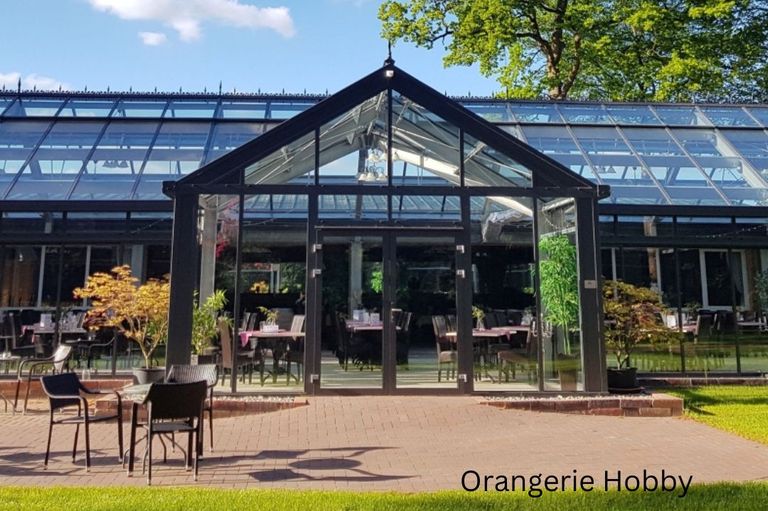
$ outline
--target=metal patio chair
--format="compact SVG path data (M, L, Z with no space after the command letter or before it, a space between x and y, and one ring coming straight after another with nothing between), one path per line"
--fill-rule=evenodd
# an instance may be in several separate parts
M203 413L207 412L209 421L209 448L212 453L213 449L213 405L214 389L218 381L218 366L214 364L204 364L200 365L173 365L168 374L166 380L167 383L191 383L199 381L206 381L208 390L206 400L204 404ZM199 438L199 443L201 447L203 443L204 429L205 428L201 427Z

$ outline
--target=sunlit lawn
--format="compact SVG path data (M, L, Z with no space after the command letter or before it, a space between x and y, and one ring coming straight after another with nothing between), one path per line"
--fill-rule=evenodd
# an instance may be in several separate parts
M768 386L703 386L689 389L676 389L667 392L684 398L686 416L703 423L768 445Z

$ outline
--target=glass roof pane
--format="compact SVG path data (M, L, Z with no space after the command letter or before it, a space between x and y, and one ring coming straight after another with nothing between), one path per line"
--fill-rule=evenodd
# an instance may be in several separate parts
M701 113L692 106L652 106L656 113L665 124L676 126L695 125L711 126L711 122Z
M463 106L479 116L490 122L514 122L514 117L510 109L510 105L508 103L498 102L476 102L466 101L461 103Z
M203 159L211 123L205 122L165 122L162 126L144 167L134 199L153 200L163 197L162 190L162 180L176 180L198 169Z
M257 195L246 195L244 199L244 216L245 220L252 219L278 217L282 219L291 218L298 218L302 219L306 218L308 210L308 199L307 195L263 194Z
M320 195L318 198L319 217L325 219L386 219L388 206L386 196L374 195Z
M189 100L172 100L169 104L164 114L164 118L212 118L215 113L218 101L214 100L199 100L195 101Z
M12 181L44 134L50 123L41 121L16 121L0 123L0 199L6 194L8 184Z
M3 115L2 114L7 107L14 101L13 98L10 98L0 97L0 115Z
M600 202L605 202L625 204L668 204L668 202L662 194L658 187L652 184L640 185L611 184L611 196L607 199Z
M64 107L59 113L59 117L109 117L115 102L114 100L86 99L75 98L68 100Z
M757 126L756 122L746 114L742 108L738 107L712 107L702 106L701 109L713 124L717 126Z
M532 171L525 167L504 153L465 133L464 140L464 158L465 186L507 186L532 187ZM529 216L533 214L528 210L524 212Z
M425 196L402 195L393 197L392 214L393 219L401 221L418 220L450 221L457 222L461 220L461 211L459 198L455 196Z
M264 133L269 126L263 123L220 123L215 126L211 144L210 151L204 163L212 161L222 156L230 151L247 143Z
M64 98L23 98L18 101L16 101L8 108L4 114L5 117L11 116L18 117L48 117L55 116L64 102Z
M765 206L768 202L768 189L760 189L743 187L737 188L722 187L723 192L725 193L734 205L751 206Z
M268 104L268 109L267 118L272 119L288 119L304 111L313 106L317 102L310 100L295 100L291 101L287 100L270 100Z
M319 179L321 183L336 183L359 184L369 186L379 186L387 183L387 94L383 91L368 99L320 127L320 170Z
M294 180L299 184L314 183L315 156L314 130L249 166L245 170L245 184L281 184L290 182Z
M642 128L622 128L622 132L630 142L632 146L639 155L646 156L685 155L685 153L680 147L669 135L664 129Z
M723 129L721 132L740 154L757 170L765 177L768 177L768 136L764 131L750 130L735 130Z
M527 143L541 152L553 158L574 172L593 181L597 180L590 165L566 128L561 126L526 126L522 128L526 138Z
M574 127L573 132L582 147L587 154L599 177L603 182L612 186L621 184L628 185L633 184L649 186L654 186L653 180L643 168L640 162L634 155L629 146L624 142L616 128L596 128Z
M460 172L459 131L457 127L401 94L393 91L393 125L392 129L393 151L393 183L400 185L424 185L429 184L458 186L460 182Z
M553 103L522 103L518 104L511 104L510 106L515 116L520 122L527 123L563 123L562 118L555 107Z
M657 125L661 123L648 106L640 105L614 105L608 104L606 107L608 112L615 122L619 124Z
M584 105L566 104L562 104L557 106L561 114L569 123L580 124L608 124L612 123L606 111L601 105L595 104Z
M113 117L121 117L132 118L137 117L160 118L168 102L165 100L155 100L125 99L120 101L117 107L112 114Z
M228 119L232 118L239 119L266 119L267 100L259 101L223 101L221 106L220 117Z
M75 122L57 121L32 158L22 171L17 182L10 191L7 199L20 200L60 200L66 198L80 171L88 154L105 124L101 122Z
M753 107L749 106L751 107L746 107L750 114L754 117L764 126L768 127L768 107Z
M112 121L99 141L91 158L86 165L85 170L75 188L71 198L79 199L129 199L147 153L158 127L158 123L142 122Z

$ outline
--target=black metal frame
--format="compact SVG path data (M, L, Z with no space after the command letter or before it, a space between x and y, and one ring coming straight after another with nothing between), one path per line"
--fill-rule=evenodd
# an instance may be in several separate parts
M326 228L364 229L367 234L378 233L385 239L385 265L392 260L394 243L388 240L397 233L419 228L430 234L451 230L465 250L457 256L457 267L469 275L471 270L471 224L470 197L478 196L532 197L572 197L576 202L578 224L577 241L581 279L579 290L582 305L583 359L586 392L606 391L604 354L600 329L600 291L596 284L599 273L599 241L597 237L597 201L611 194L607 186L597 185L573 172L415 79L388 61L385 66L252 141L210 163L178 181L164 182L163 191L175 200L171 273L171 295L168 364L189 363L192 301L196 280L190 254L197 254L196 224L198 199L201 194L239 195L239 214L236 273L240 270L244 201L245 195L278 193L304 195L308 197L306 290L307 298L305 392L312 394L322 392L319 383L320 288L312 270L319 270L322 256L313 250L318 241L318 230ZM388 123L387 143L388 150L387 183L379 186L320 184L319 130L321 126L375 95L386 91L391 100L393 90L400 93L459 128L459 141L467 134L513 158L532 172L532 186L467 186L464 177L464 144L460 143L459 186L394 186L392 180L392 123ZM248 185L245 181L245 168L309 133L315 134L315 157L314 182L308 185L278 184ZM458 196L461 206L461 217L459 222L398 222L392 218L392 198L399 195L431 195ZM331 221L319 217L318 197L325 194L379 195L387 197L387 217L378 221ZM472 318L471 313L472 288L469 278L463 278L457 285L457 306L459 345L459 393L473 392L473 369L471 345ZM385 376L382 392L395 393L393 340L385 338ZM391 288L385 285L384 307L385 336L393 336L387 313L391 308ZM235 325L239 324L239 278L235 278ZM387 101L388 119L392 119L392 101ZM232 390L236 391L234 374Z

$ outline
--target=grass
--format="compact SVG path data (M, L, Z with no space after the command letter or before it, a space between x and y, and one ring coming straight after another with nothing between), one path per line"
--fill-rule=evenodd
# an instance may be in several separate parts
M743 484L725 483L693 486L685 498L679 498L676 494L656 492L642 493L615 492L565 493L547 494L535 500L522 493L506 494L481 494L457 492L445 492L418 494L328 492L273 490L228 490L193 488L0 488L0 510L29 510L52 511L62 509L83 511L102 510L151 511L224 510L228 511L249 510L343 510L348 511L467 510L510 511L534 508L541 511L578 509L599 511L620 509L626 511L651 509L655 511L676 510L763 510L768 499L768 484L755 483Z
M674 389L666 392L684 398L686 416L695 420L711 426L768 445L768 386L705 386L688 389Z

